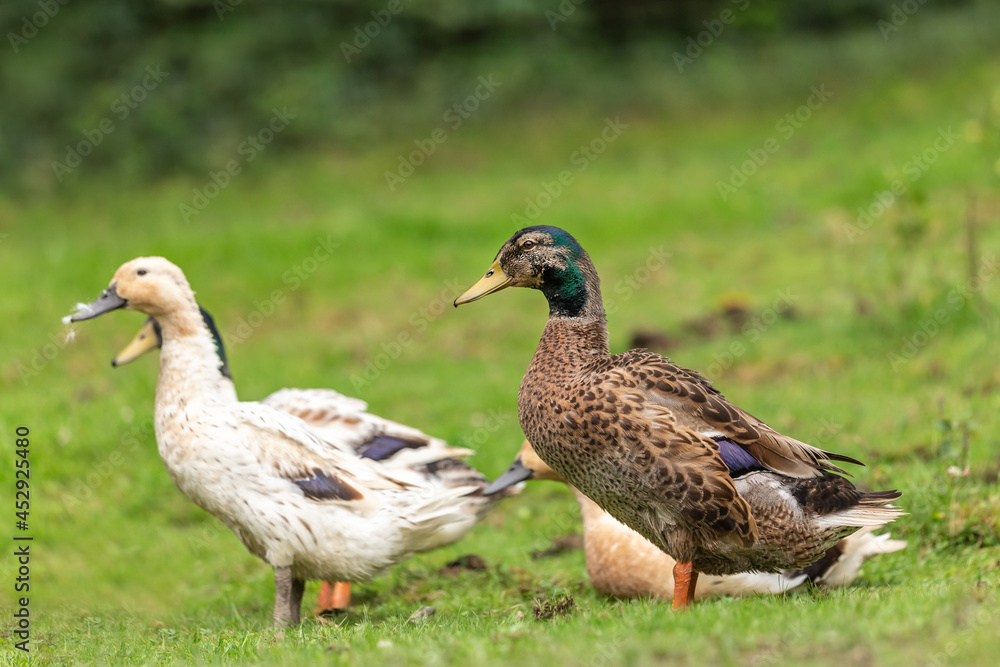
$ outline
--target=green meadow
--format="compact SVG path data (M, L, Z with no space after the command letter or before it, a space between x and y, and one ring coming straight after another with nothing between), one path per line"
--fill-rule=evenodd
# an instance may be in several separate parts
M972 13L903 27L888 43L874 26L816 46L787 40L738 54L722 43L689 66L704 78L676 74L667 52L637 58L631 81L620 81L598 68L593 77L609 94L592 99L503 102L502 87L455 129L434 105L414 103L414 116L360 147L319 146L292 152L266 146L250 163L235 148L217 162L241 161L225 187L212 189L208 171L144 181L122 174L80 173L52 190L0 195L0 246L2 517L0 660L5 664L479 664L971 665L992 663L1000 647L1000 345L1000 40L970 26L996 24ZM456 310L450 302L486 270L503 241L525 223L564 227L589 251L602 277L613 352L628 349L637 334L679 363L705 372L727 397L790 436L866 461L849 471L866 490L901 489L907 515L889 528L908 548L869 561L852 587L802 589L780 597L709 600L679 615L660 602L607 600L590 589L580 549L545 555L554 538L581 531L576 505L567 489L539 481L503 504L461 543L404 562L371 582L358 584L350 611L277 634L271 627L273 571L174 487L159 458L152 429L157 363L154 354L118 369L108 363L145 320L127 310L69 327L59 321L77 302L94 300L120 264L138 255L164 255L180 266L223 333L235 382L243 400L257 400L282 387L330 387L368 401L371 411L477 451L470 462L492 478L508 466L521 442L515 395L548 313L540 293L511 289ZM30 653L18 651L12 621L18 602L13 534L30 535ZM28 531L14 528L14 437L19 425L30 429L31 508ZM404 178L398 166L430 139L435 145ZM424 605L437 609L426 621L408 620ZM304 609L314 604L318 582L309 583ZM633 83L640 92L609 100Z

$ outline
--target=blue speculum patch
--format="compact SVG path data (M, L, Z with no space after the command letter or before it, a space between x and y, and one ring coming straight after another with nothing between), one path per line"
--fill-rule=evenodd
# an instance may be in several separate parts
M730 476L734 478L752 472L766 470L764 466L740 446L724 439L718 439L716 442L719 448L719 452L723 461L729 469Z

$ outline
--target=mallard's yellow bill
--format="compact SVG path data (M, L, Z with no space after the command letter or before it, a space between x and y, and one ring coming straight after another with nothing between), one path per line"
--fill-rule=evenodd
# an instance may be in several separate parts
M140 357L148 352L161 346L161 339L156 327L156 323L153 318L149 318L144 324L139 332L127 346L121 350L117 356L112 360L112 366L117 366L126 364Z
M484 276L480 280L454 301L456 307L463 304L471 302L507 287L512 279L506 275L500 266L498 258L491 266Z

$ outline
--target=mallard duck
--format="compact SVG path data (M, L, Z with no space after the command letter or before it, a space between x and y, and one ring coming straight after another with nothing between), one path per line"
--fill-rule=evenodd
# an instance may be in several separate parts
M598 275L587 253L568 232L552 226L533 226L518 231L504 244L484 277L454 301L457 307L511 286L539 289L549 302L549 319L518 391L520 426L536 452L557 474L597 503L601 508L676 559L674 608L685 608L693 597L699 573L721 575L751 571L772 572L808 566L844 537L865 526L880 526L902 514L891 502L902 495L896 491L862 493L838 473L845 473L833 461L859 463L855 459L823 450L786 436L729 402L699 373L679 367L658 354L636 349L611 356Z
M673 568L677 561L633 530L616 520L573 486L569 486L581 509L586 567L592 584L599 593L620 598L653 597L671 601L674 593ZM846 586L858 577L863 563L875 555L899 551L907 545L905 541L891 539L889 534L874 535L874 527L866 526L832 546L819 560L805 568L774 573L751 572L720 576L706 575L701 577L695 595L696 599L714 595L745 596L757 594L780 594L807 581L831 587ZM524 441L518 454L511 466L485 490L483 494L500 493L526 480L550 480L565 483L534 451L528 441Z
M442 477L432 484L427 475L405 466L388 466L359 455L343 442L330 442L308 422L267 404L237 401L231 383L220 381L220 353L183 272L163 257L141 257L122 264L102 296L70 317L72 321L86 320L121 308L142 312L155 318L161 330L162 342L154 421L159 453L173 481L184 494L231 529L250 552L275 568L276 599L272 618L278 627L298 623L305 580L365 581L414 553L441 545L475 524L477 512L468 499L482 494L481 476L466 473L458 486L447 486Z
M297 417L308 423L327 443L390 468L406 468L421 475L429 487L486 486L487 480L481 473L456 458L472 454L470 450L450 447L442 440L427 435L418 430L369 413L367 404L362 400L345 396L331 389L282 389L264 398L260 402ZM464 522L455 522L439 531L438 540L423 545L422 552L459 541L496 503L497 497L475 494L463 498L463 507L475 520ZM114 368L128 363L162 346L162 329L154 317L148 317L134 338L111 360ZM201 316L213 339L218 360L220 390L231 396L233 403L238 400L222 338L211 314L199 305ZM351 594L350 582L324 582L320 589L315 614L349 607ZM511 487L511 492L516 493L520 488Z

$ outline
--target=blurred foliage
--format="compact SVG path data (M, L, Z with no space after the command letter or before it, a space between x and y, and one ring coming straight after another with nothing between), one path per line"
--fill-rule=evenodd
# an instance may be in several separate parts
M0 178L45 191L62 181L53 161L67 162L82 154L90 171L112 166L139 179L175 171L215 169L231 157L240 142L266 125L276 107L297 114L280 144L285 149L322 142L351 145L379 138L427 105L440 112L442 100L461 99L470 92L470 82L499 61L507 65L506 103L530 104L542 97L591 88L591 93L621 100L619 89L602 87L592 74L597 62L624 72L637 60L655 51L659 69L673 70L670 53L709 28L727 10L741 30L731 41L764 43L782 31L829 32L890 17L898 4L885 0L850 0L838 3L731 0L660 2L656 0L484 0L480 2L385 0L299 2L290 7L230 0L152 0L144 3L113 0L60 4L58 0L18 0L0 5L7 52L0 65ZM142 89L149 67L167 73L160 84ZM935 2L935 9L964 2Z

